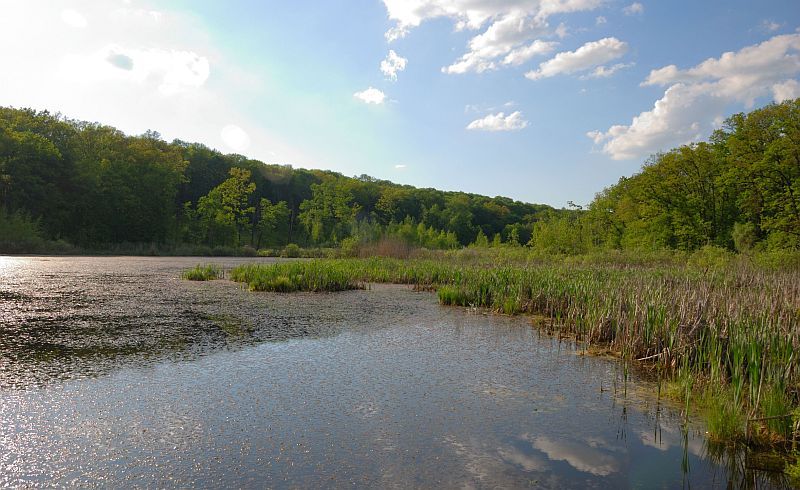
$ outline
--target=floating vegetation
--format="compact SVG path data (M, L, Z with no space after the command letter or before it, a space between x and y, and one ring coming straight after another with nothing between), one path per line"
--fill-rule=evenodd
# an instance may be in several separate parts
M505 263L501 266L481 261L467 263L451 260L404 260L374 258L330 260L240 266L231 272L231 280L246 283L252 291L337 291L361 288L368 282L411 284L420 289L436 290L441 304L487 308L503 314L535 314L542 324L554 325L588 345L602 344L622 357L652 366L669 378L692 379L692 385L677 396L685 401L691 392L694 403L703 403L710 413L712 437L730 441L743 440L753 444L785 444L798 436L789 412L799 405L800 366L795 352L800 345L800 276L794 273L763 269L741 262L718 268L699 268L675 265L625 268L594 265Z
M182 277L184 279L194 281L207 281L217 279L222 277L222 271L220 267L214 264L202 265L198 265L193 268L183 272Z

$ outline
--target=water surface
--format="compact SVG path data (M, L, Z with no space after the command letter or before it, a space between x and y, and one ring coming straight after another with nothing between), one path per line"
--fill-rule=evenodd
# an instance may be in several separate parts
M227 281L196 283L179 280L179 272L201 261L195 258L114 258L0 257L0 486L295 487L375 487L696 488L781 485L779 476L752 471L746 460L709 454L701 425L694 421L685 432L678 409L658 403L648 383L634 377L625 384L617 361L581 355L573 345L541 334L523 317L510 318L468 309L438 306L434 295L396 286L375 286L370 290L328 294L292 294L250 293ZM216 260L228 268L248 259Z

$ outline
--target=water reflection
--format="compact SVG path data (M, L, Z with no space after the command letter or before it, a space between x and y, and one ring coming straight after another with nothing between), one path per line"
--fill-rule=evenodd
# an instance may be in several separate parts
M780 477L756 469L753 459L705 449L701 430L682 431L681 414L633 389L643 381L627 383L614 361L576 356L574 346L542 335L523 319L481 315L457 308L439 308L433 295L392 287L336 294L302 295L251 294L228 282L190 283L177 280L179 271L196 263L196 259L24 259L13 274L0 275L0 449L0 486L56 486L465 487L613 488L748 485L781 486Z
M548 437L537 437L530 442L534 448L546 454L549 459L555 461L565 461L579 471L588 473L598 476L606 476L619 471L619 464L615 459L613 455L598 448L596 440L580 442L565 440L554 440Z

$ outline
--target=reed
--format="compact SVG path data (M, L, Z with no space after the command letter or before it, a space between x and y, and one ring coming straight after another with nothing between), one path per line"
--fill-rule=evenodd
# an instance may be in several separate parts
M220 267L214 264L202 265L199 264L191 269L187 270L182 273L182 278L186 280L197 281L207 281L217 279L222 276L222 271Z
M706 405L720 423L711 427L722 439L755 443L788 441L796 436L788 414L799 404L800 370L796 352L800 344L800 275L793 272L764 268L741 261L704 268L668 261L648 266L628 266L618 263L587 263L534 261L497 256L454 254L431 259L400 260L383 258L327 260L244 266L232 270L231 279L248 284L253 291L336 291L359 288L370 282L411 284L420 289L436 290L441 304L486 308L504 314L531 314L544 319L544 325L566 331L587 345L602 344L627 360L636 360L675 378L680 371L693 380L693 389L721 402Z

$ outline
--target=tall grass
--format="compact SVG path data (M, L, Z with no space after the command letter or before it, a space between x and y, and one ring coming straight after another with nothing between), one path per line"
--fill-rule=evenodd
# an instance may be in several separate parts
M182 277L184 279L194 281L207 281L217 279L222 276L222 271L219 266L213 264L203 265L198 265L193 268L183 272Z
M248 284L254 291L335 291L360 287L369 282L412 284L421 289L436 290L441 304L481 307L505 314L533 314L544 318L547 326L567 331L586 344L604 344L626 359L638 360L674 377L680 371L693 379L693 390L704 390L719 402L706 404L717 415L720 438L729 440L788 441L794 436L789 413L797 405L800 388L800 365L796 352L800 344L800 274L759 267L743 262L668 262L656 257L654 262L664 265L633 266L612 260L605 263L554 262L510 259L501 256L461 255L436 260L348 259L243 266L232 270L231 279Z

